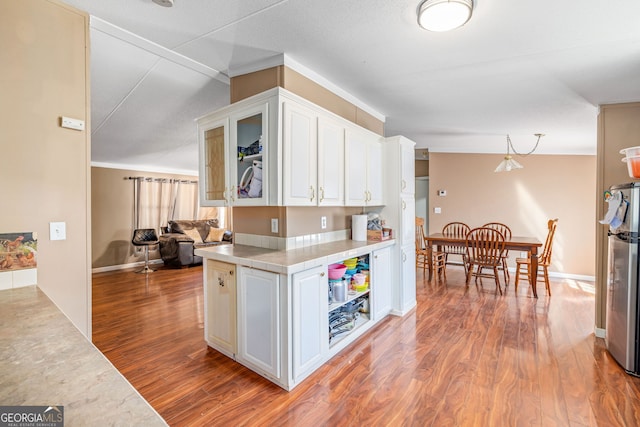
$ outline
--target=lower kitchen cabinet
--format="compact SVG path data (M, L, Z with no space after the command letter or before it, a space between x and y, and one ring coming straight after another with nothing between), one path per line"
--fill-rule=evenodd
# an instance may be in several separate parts
M373 252L373 257L371 269L373 277L372 282L372 286L374 290L373 295L373 303L372 308L374 320L380 320L391 312L393 304L392 273L392 247L387 247Z
M238 350L236 359L262 374L278 381L281 376L281 354L280 347L281 341L280 326L281 322L280 303L280 276L276 273L240 266L238 270Z
M204 303L206 318L204 326L206 340L208 345L234 359L236 350L236 265L214 260L206 260L204 267L206 280L204 290Z
M327 315L328 295L328 285L326 267L323 265L293 274L291 290L292 296L292 349L293 361L292 372L293 380L297 383L324 363L328 349L328 319Z

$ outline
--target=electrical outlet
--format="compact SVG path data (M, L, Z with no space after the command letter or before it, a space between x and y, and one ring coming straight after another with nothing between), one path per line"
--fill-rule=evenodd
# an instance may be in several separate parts
M278 233L278 219L276 218L272 218L271 221L271 232L274 233Z
M434 213L436 214L440 214L441 212L441 208L439 207L434 207Z
M50 240L66 240L66 223L64 222L51 222L50 225Z
M321 227L322 229L326 229L327 227L327 221L326 216L322 216L321 219Z

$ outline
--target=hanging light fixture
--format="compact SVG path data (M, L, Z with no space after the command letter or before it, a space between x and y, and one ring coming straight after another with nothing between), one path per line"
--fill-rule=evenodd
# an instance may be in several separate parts
M473 0L424 0L420 5L418 11L418 23L423 28L432 31L440 32L452 30L465 24L471 18L473 7Z
M496 168L493 172L506 172L510 171L514 169L521 169L524 167L511 156L510 151L511 150L516 154L522 156L527 156L533 153L537 149L540 139L544 134L538 133L533 135L537 137L536 143L532 150L527 153L518 153L513 146L509 135L507 133L507 152L504 158Z
M172 7L174 3L174 1L172 0L153 0L153 2L161 6L166 7Z

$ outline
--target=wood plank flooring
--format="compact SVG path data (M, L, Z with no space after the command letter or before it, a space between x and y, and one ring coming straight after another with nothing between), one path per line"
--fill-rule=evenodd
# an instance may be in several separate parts
M533 298L527 286L509 286L503 297L496 293L495 285L486 280L484 287L465 287L462 269L448 268L446 283L425 281L418 271L418 307L403 318L390 316L289 393L208 347L203 338L203 306L202 267L177 270L161 269L147 276L125 271L93 275L93 342L171 426L333 426L338 425L415 426L640 426L640 379L625 374L604 348L604 341L594 337L594 295L590 284L568 280L552 282L552 297Z

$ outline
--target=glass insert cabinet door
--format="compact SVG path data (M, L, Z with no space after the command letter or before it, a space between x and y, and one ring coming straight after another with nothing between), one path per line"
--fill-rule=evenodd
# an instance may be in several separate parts
M200 188L200 203L204 206L223 206L228 203L231 195L230 188L228 183L229 167L228 161L229 155L228 144L228 120L224 119L216 122L209 123L201 127L200 135L201 141L201 159L200 163L201 167L200 174L201 179Z
M263 159L267 158L268 145L267 140L267 102L246 109L231 116L231 149L230 155L234 157L230 159L231 165L230 175L233 181L231 185L232 203L236 205L260 205L266 204L266 195L268 191L267 170L269 166Z

